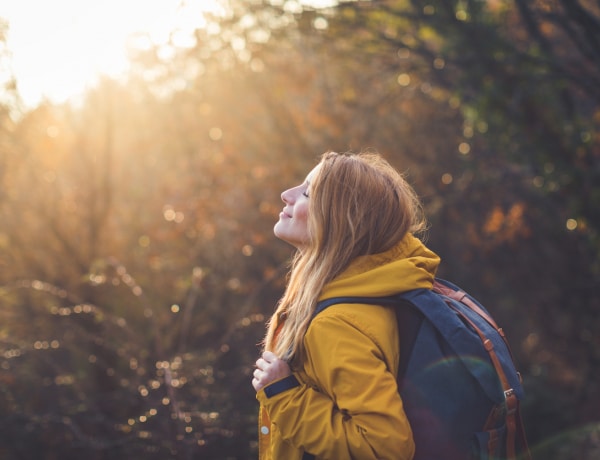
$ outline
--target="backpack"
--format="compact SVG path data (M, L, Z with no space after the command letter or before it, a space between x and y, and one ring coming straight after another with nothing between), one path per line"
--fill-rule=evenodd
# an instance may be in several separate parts
M396 309L400 339L400 362L397 382L406 414L412 429L416 448L414 460L487 460L531 458L522 424L519 405L524 396L520 375L515 368L505 335L482 305L455 285L442 279L436 279L432 289L418 289L388 297L335 297L318 302L314 315L337 303L358 303L388 306Z

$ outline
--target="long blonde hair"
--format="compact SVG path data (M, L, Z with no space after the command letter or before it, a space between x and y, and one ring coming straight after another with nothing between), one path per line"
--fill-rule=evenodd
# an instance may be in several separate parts
M308 226L309 240L305 247L297 252L292 260L287 287L274 315L270 319L265 340L265 348L296 364L303 360L303 338L323 287L346 269L353 260L360 256L385 252L398 243L408 232L417 233L424 230L426 225L421 206L416 194L400 173L377 153L345 154L327 152L322 157L309 191Z

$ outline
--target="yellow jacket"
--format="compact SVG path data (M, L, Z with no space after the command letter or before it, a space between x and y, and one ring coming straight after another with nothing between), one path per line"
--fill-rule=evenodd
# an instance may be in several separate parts
M337 304L326 309L312 320L304 339L306 355L303 367L292 375L269 385L256 393L260 403L259 424L259 460L299 460L306 458L337 460L354 459L358 460L381 459L397 460L412 459L414 452L412 434L396 385L399 355L398 333L394 310L376 305ZM384 253L358 258L340 275L324 288L320 299L342 296L384 296L419 288L430 288L440 259L416 238L409 234L395 247Z

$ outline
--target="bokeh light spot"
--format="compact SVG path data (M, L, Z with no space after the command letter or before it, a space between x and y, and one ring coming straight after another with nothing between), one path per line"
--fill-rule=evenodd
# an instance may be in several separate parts
M401 73L397 78L397 83L401 86L406 87L410 85L411 80L410 76L406 73Z
M471 149L470 144L463 142L464 143L460 143L458 148L459 152L463 155L466 155L470 153Z

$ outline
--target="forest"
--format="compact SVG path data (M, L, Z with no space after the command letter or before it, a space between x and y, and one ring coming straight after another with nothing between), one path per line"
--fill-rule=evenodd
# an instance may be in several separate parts
M406 176L421 198L430 224L426 244L443 258L438 275L461 286L485 304L506 332L528 396L521 405L533 458L552 460L600 459L600 3L593 0L400 0L342 1L326 8L308 7L295 0L228 0L226 15L216 15L186 41L130 49L131 69L126 80L104 78L78 103L42 103L31 109L22 108L18 79L7 79L0 94L0 458L5 460L248 459L257 458L257 404L250 381L267 320L283 291L292 248L273 237L272 228L282 207L280 192L302 180L323 152L378 151ZM11 26L0 21L0 44Z

